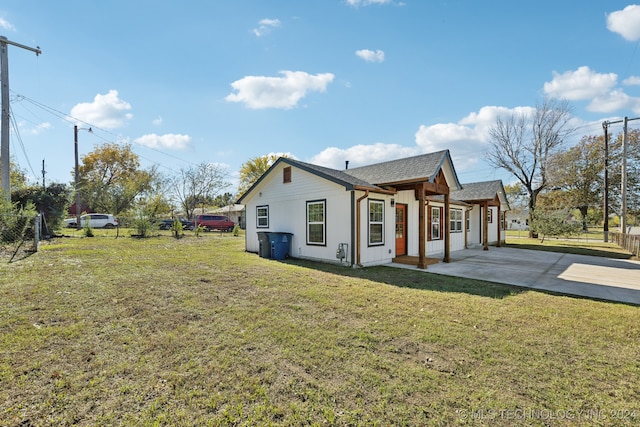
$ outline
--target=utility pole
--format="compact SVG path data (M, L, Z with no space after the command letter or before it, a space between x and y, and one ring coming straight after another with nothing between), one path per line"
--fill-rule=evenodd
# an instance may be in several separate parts
M604 130L605 142L605 148L604 195L604 242L608 242L608 155L608 132L607 134L608 125L616 123L623 123L622 156L621 179L621 205L620 222L621 234L626 234L627 223L626 219L627 203L627 155L628 133L628 122L640 119L639 117L629 119L625 116L623 120L611 121L605 121L602 125Z
M623 125L622 155L621 185L621 216L620 220L621 232L624 236L626 233L627 223L626 219L627 203L627 163L626 159L627 155L628 123L628 119L625 115Z
M9 136L10 116L9 93L8 58L8 45L10 44L27 50L34 51L38 56L41 52L40 47L32 48L15 42L9 41L5 36L0 36L0 62L1 66L0 70L1 90L1 123L0 148L1 192L4 193L4 197L9 201L11 200L10 171L10 157Z
M603 212L604 243L608 242L609 224L609 209L608 186L608 162L609 158L608 141L608 126L611 122L606 121L602 123L604 134L604 197L603 206L604 214Z
M44 190L46 188L45 179L46 172L45 167L45 161L43 158L42 165L42 177L43 179L42 184Z
M74 144L75 166L75 202L76 224L76 229L79 230L82 228L81 225L80 193L79 188L79 168L78 145L78 130L86 130L92 134L92 128L80 128L76 125L74 125Z

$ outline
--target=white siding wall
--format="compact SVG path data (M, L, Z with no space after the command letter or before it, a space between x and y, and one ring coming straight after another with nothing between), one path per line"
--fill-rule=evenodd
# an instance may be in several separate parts
M468 238L469 245L479 245L483 244L482 235L482 226L484 219L481 215L481 206L476 204L470 213L470 223L469 240ZM500 218L498 214L498 207L489 207L492 213L492 222L488 224L489 231L488 234L488 240L489 244L496 244L498 240L498 228L500 224ZM501 231L501 236L503 242L505 238L504 231Z
M283 168L288 165L281 163L252 192L251 197L245 199L246 211L246 251L258 253L259 249L258 231L283 232L293 233L290 252L293 257L333 261L337 261L336 254L338 243L349 243L348 260L351 260L351 236L350 232L351 214L351 192L345 190L343 186L335 184L292 166L291 183L283 183ZM326 200L326 246L306 245L306 201ZM269 205L269 228L256 228L256 207Z
M482 243L482 234L481 209L480 205L473 205L472 209L469 213L470 224L470 228L468 231L468 242L470 246L477 245Z
M391 207L391 200L395 196L371 193L367 197L360 202L360 222L361 226L360 263L363 266L370 266L390 263L395 254L395 207ZM384 245L379 245L369 246L369 227L368 212L369 200L374 200L383 201L384 205L384 223L385 227L384 240ZM357 190L356 195L356 201L366 193Z
M418 225L419 211L418 213L419 203L415 199L415 195L414 191L400 191L395 196L396 203L406 204L408 208L407 211L407 255L413 256L417 256L419 252L419 238ZM426 255L436 257L444 254L444 239L431 241L426 241ZM463 219L463 232L451 233L451 243L450 250L455 251L464 249L465 245L465 224ZM427 233L431 226L429 223L428 213L425 213L425 223ZM445 206L442 204L430 202L430 206ZM393 231L395 234L395 226Z

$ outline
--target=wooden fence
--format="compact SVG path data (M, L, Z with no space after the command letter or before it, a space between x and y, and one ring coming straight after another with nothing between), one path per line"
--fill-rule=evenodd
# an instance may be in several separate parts
M616 232L610 232L609 236L612 242L616 244L630 252L636 257L640 257L640 235L623 234Z

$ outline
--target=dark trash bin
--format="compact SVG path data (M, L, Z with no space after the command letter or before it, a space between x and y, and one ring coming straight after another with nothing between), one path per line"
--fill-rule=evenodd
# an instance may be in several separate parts
M283 260L290 256L291 250L291 242L293 234L284 232L269 232L269 238L271 245L271 259L279 260Z
M268 232L258 232L259 246L259 256L263 258L271 258L271 246Z

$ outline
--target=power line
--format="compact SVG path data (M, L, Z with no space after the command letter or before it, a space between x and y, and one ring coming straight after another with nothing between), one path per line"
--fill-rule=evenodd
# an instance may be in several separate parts
M125 142L121 136L99 126L85 121L60 111L54 108L21 94L13 92L17 100L26 101L52 115L70 124L79 123L85 126L92 128L95 136L100 139L106 142L111 143ZM190 165L197 166L197 163L192 162L174 155L152 147L147 146L133 140L131 143L149 150L153 151L170 158ZM150 162L173 172L177 172L175 170L158 162L154 161L137 154L142 158ZM106 138L96 133L96 130L112 136L115 140ZM129 140L125 141L129 144Z
M25 148L24 144L19 131L15 118L11 113L10 116L12 127L14 129L14 133L16 137L19 142L21 149L24 155L29 168L36 179L37 182L38 178L34 171Z

